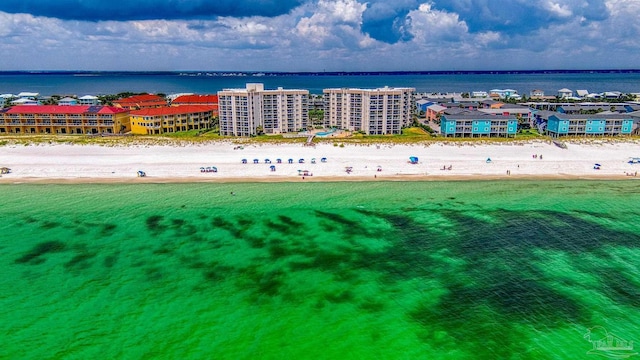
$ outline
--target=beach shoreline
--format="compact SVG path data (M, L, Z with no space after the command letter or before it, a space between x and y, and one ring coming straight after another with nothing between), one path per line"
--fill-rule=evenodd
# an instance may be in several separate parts
M456 176L429 175L407 176L381 176L376 178L356 176L352 177L345 176L341 177L317 177L301 179L301 177L282 177L278 178L250 177L238 177L234 178L226 177L207 179L192 177L185 178L149 177L134 180L127 178L92 178L88 177L80 178L14 178L4 177L0 178L0 184L40 184L44 185L49 184L152 184L219 183L283 183L306 182L310 183L319 182L430 182L505 181L552 181L556 180L587 181L611 181L640 180L639 176L617 175L583 176L561 174L557 175L509 175L494 176L478 175Z
M131 144L106 146L97 144L11 144L0 147L0 167L10 168L11 172L0 177L0 184L29 183L56 183L63 184L86 183L183 183L298 182L419 181L535 180L611 180L640 179L637 175L640 164L629 164L629 158L640 157L640 142L631 139L627 141L606 141L568 142L565 150L548 141L455 143L441 142L406 144L390 144L319 143L314 146L304 146L299 143L239 143L227 141L191 144ZM143 171L147 176L138 178L137 171ZM413 157L418 158L414 163L409 160Z

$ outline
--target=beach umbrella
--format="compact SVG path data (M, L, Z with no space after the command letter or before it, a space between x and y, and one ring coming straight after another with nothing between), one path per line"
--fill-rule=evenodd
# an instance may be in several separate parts
M418 157L412 156L409 158L411 163L414 164L418 163Z
M245 164L247 163L247 159L242 159L242 163Z

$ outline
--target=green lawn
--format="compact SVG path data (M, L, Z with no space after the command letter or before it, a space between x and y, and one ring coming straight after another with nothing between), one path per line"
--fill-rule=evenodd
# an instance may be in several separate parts
M107 146L113 146L133 144L166 144L177 143L181 144L211 142L226 140L236 143L297 143L302 144L307 141L306 137L286 138L280 135L264 135L252 137L242 137L220 136L217 129L209 130L193 130L169 134L155 135L90 136L86 135L48 135L12 134L0 135L0 146L15 145L26 145L46 143L93 144ZM520 132L513 138L496 137L460 138L433 136L421 127L403 128L401 135L367 135L357 132L343 138L315 138L314 143L344 144L355 143L373 144L378 143L396 143L400 144L441 142L446 143L496 143L535 140L551 140L548 136L539 134L536 129L527 129ZM614 141L640 140L640 136L633 136L607 137L606 139ZM581 141L602 139L601 137L589 138L579 137ZM564 138L564 140L570 141L575 138Z

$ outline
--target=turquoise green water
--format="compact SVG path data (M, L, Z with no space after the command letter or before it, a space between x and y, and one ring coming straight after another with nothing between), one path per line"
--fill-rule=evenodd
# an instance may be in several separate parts
M495 182L289 183L265 184L1 185L0 234L0 359L147 359L151 358L214 359L555 359L597 358L586 354L593 346L583 336L591 326L601 326L623 339L640 341L640 211L637 181L544 181L505 181Z

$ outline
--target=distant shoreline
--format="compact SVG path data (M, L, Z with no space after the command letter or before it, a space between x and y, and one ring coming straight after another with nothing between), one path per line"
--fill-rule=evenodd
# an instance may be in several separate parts
M122 75L161 76L173 75L180 76L251 76L255 77L268 76L381 76L388 75L392 76L405 75L489 75L520 74L587 74L591 73L598 74L615 73L613 74L636 73L640 73L640 69L542 69L538 70L436 70L430 71L426 70L422 71L326 71L304 72L261 71L225 71L203 70L198 71L194 70L184 71L103 71L81 70L24 70L0 71L0 76L5 75L50 75L95 76L106 75L113 76Z

